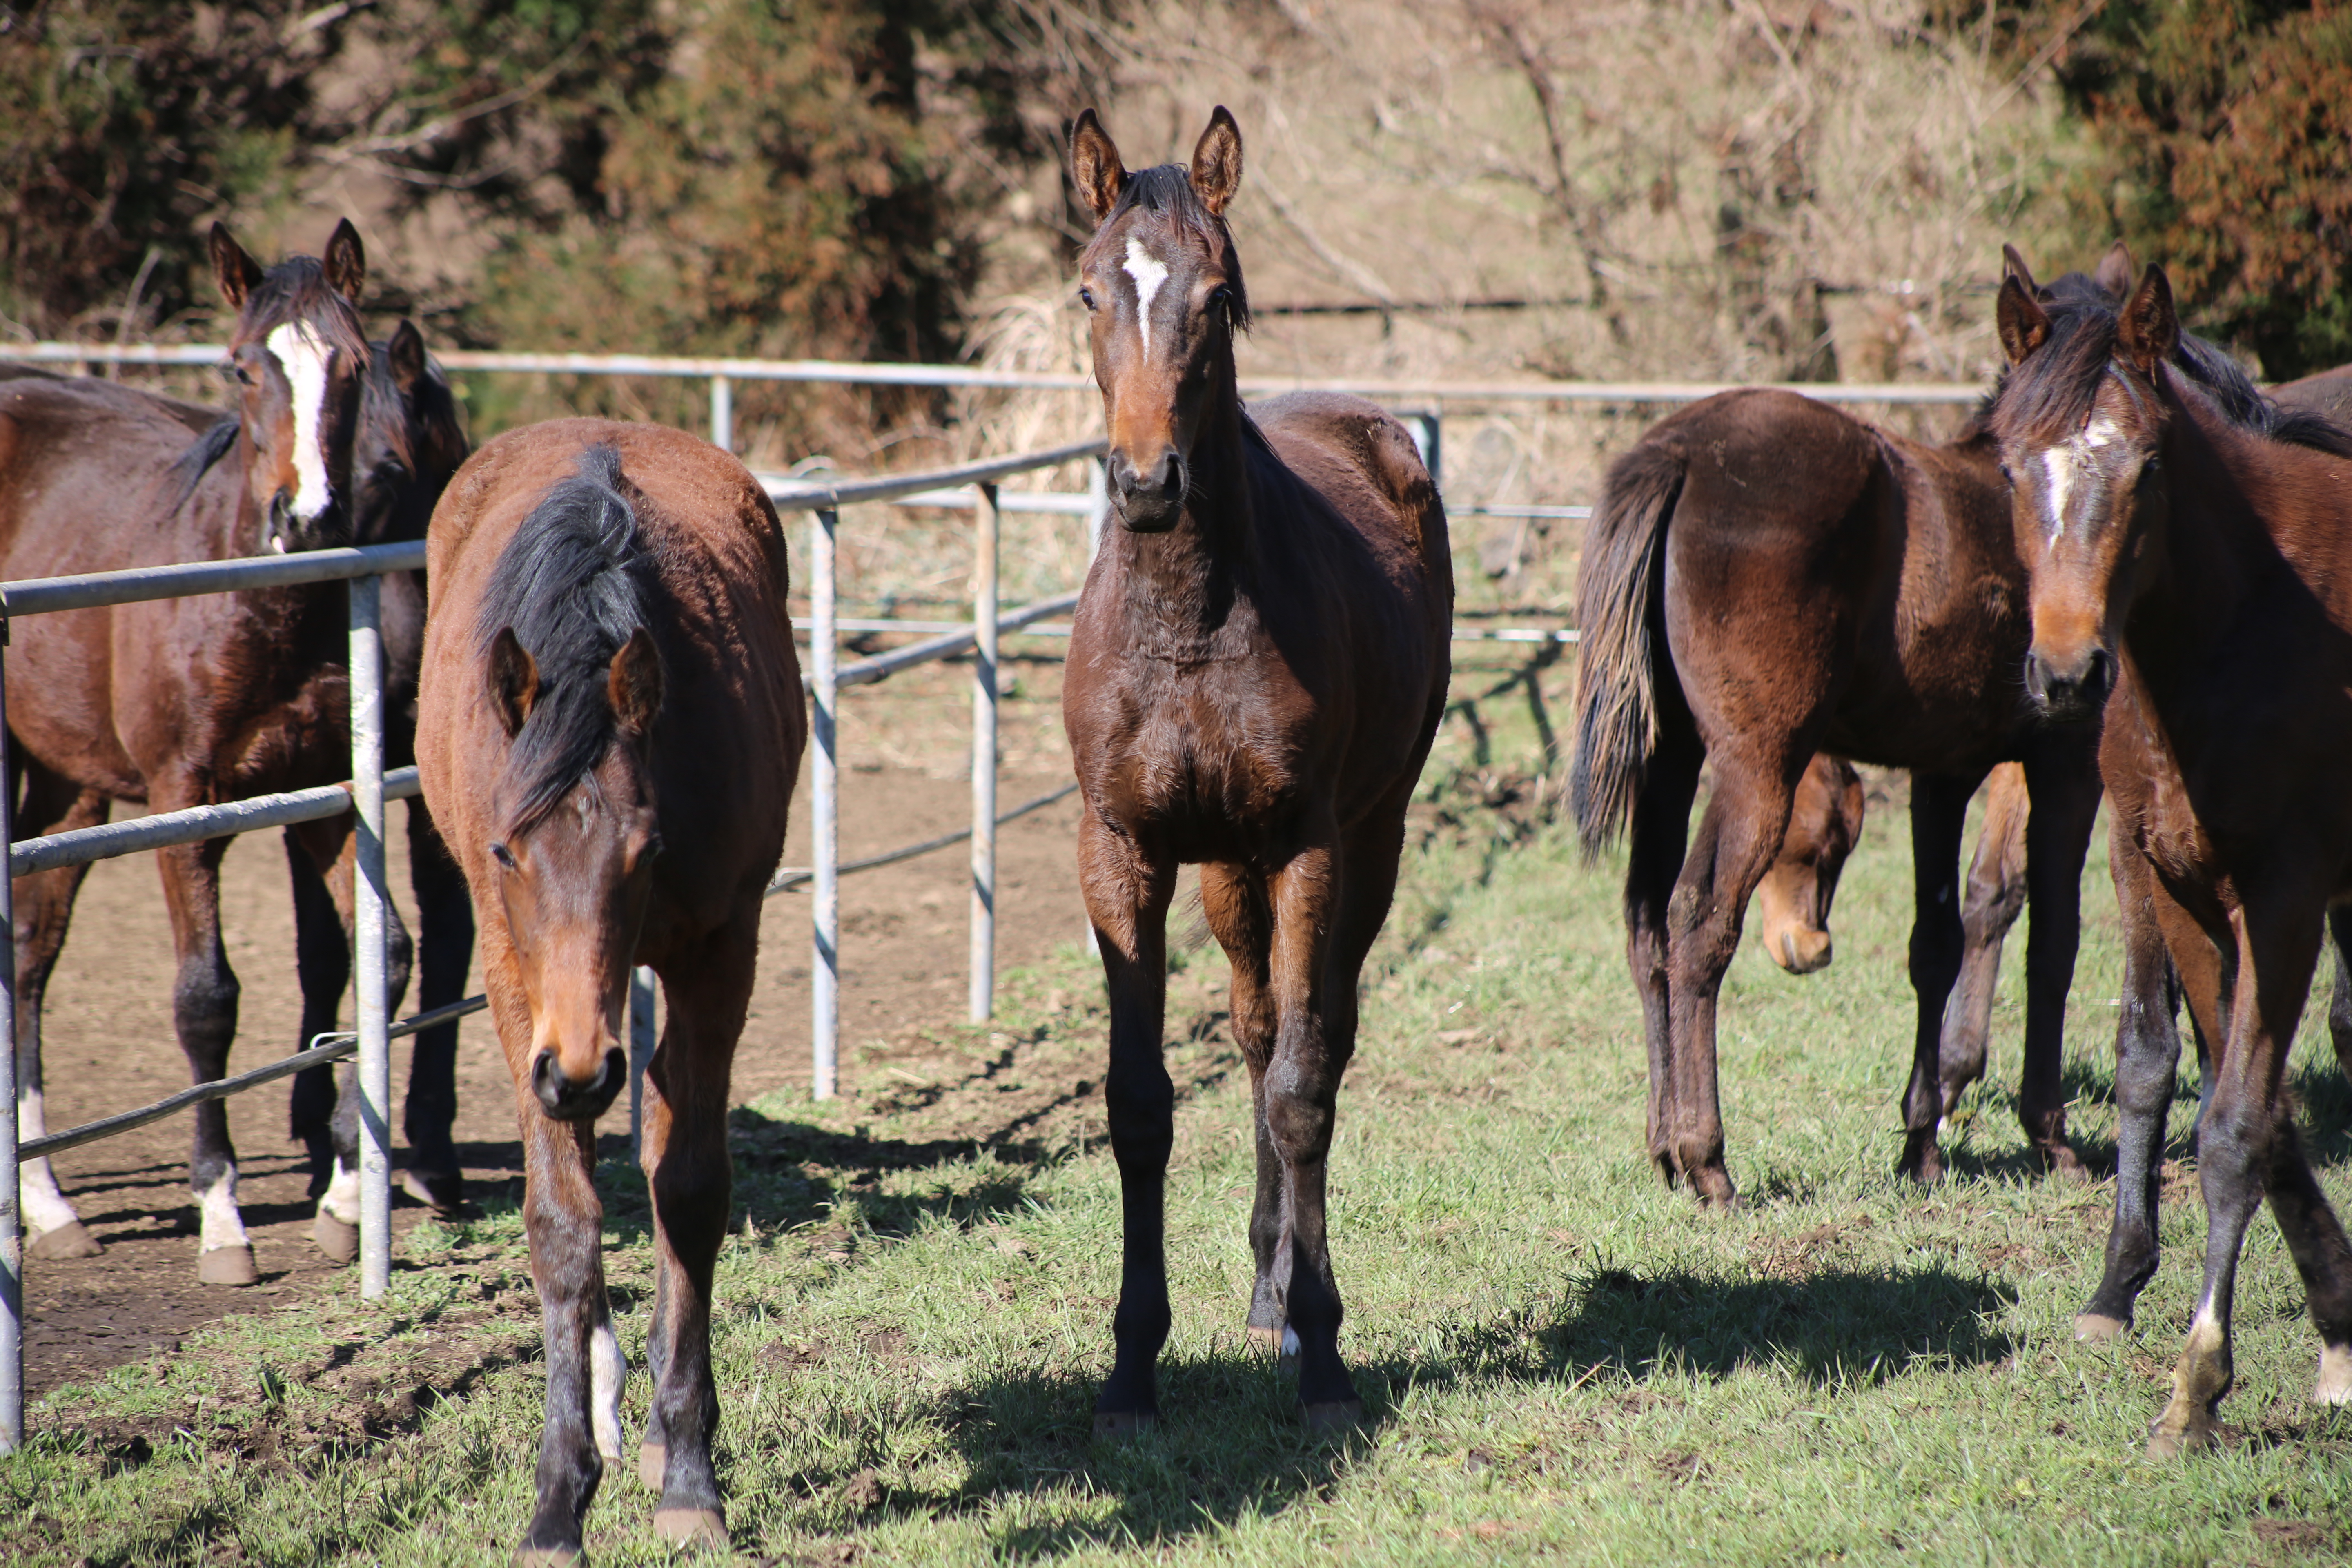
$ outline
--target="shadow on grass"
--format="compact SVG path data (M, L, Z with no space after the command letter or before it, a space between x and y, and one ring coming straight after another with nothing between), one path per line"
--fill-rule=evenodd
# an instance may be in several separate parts
M1520 1311L1444 1331L1425 1346L1353 1367L1367 1414L1366 1430L1343 1439L1313 1440L1301 1431L1292 1374L1242 1349L1162 1358L1160 1392L1163 1418L1154 1431L1123 1442L1091 1437L1092 1376L1062 1368L996 1374L946 1392L944 1415L971 1468L967 1483L950 1493L893 1493L884 1506L907 1517L985 1509L1003 1515L993 1547L1000 1556L1059 1556L1141 1542L1174 1542L1323 1496L1408 1400L1465 1386L1635 1384L1661 1374L1722 1380L1744 1370L1775 1369L1822 1388L1890 1379L1923 1361L1962 1367L1997 1363L2014 1352L2014 1341L1989 1322L2015 1300L2015 1292L1997 1282L1931 1268L1915 1272L1827 1270L1797 1279L1717 1279L1676 1270L1646 1277L1608 1268Z

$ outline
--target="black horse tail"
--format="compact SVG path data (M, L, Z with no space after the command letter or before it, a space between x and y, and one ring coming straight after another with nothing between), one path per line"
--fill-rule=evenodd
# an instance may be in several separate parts
M1578 582L1579 667L1575 750L1570 778L1570 803L1585 853L1591 857L1624 830L1641 793L1658 740L1657 667L1663 626L1661 595L1666 522L1684 486L1685 460L1669 447L1645 441L1612 464L1588 533Z

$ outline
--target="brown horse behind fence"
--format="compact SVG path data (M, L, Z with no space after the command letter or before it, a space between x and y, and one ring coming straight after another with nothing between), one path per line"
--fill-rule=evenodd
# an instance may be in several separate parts
M667 1538L725 1544L724 1519L709 1452L719 1405L708 1357L712 1273L730 1204L726 1120L730 1065L751 992L764 889L779 857L807 721L789 618L784 538L766 493L734 458L689 436L652 426L568 419L506 434L478 451L454 480L433 520L417 750L425 793L473 890L490 1008L515 1084L526 1171L525 1225L544 1318L548 1378L536 1507L520 1554L528 1562L571 1559L605 1463L620 1459L623 1363L604 1287L593 1127L628 1079L622 1026L630 967L651 964L664 985L664 1031L646 1076L642 1149L655 1216L656 1296L647 1350L656 1383L638 1470L661 1495L654 1521Z
M2352 898L2352 805L2341 786L2352 749L2352 432L2306 426L2299 447L2237 420L2170 363L2181 334L2165 274L2152 267L2119 310L2104 300L2047 303L2005 280L1996 307L1999 335L2011 366L1990 425L2013 475L2015 545L2029 569L2032 633L2027 682L2038 704L2057 712L2105 711L2101 764L2116 821L2116 870L2131 968L2145 977L2169 957L2216 1059L2211 1103L2200 1124L2199 1173L2208 1215L2203 1283L2167 1405L2151 1426L2150 1452L2174 1454L2215 1441L2217 1405L2233 1383L2231 1315L2237 1260L2254 1209L2267 1197L2302 1279L2322 1348L2315 1401L2352 1405L2352 1247L2305 1161L2282 1080L2331 906ZM2179 1046L2169 1016L2127 997L2118 1033L2118 1100L2168 1094ZM2162 1101L2148 1119L2160 1143Z
M1162 1233L1173 1094L1162 1059L1166 914L1180 863L1200 862L1204 914L1232 963L1232 1027L1251 1075L1258 1175L1249 1227L1256 1275L1246 1325L1259 1343L1297 1348L1299 1398L1310 1428L1354 1422L1361 1408L1337 1345L1342 1310L1327 1246L1326 1168L1340 1079L1355 1045L1358 973L1390 905L1402 845L1405 809L1444 706L1453 593L1445 520L1435 489L1402 426L1354 398L1301 394L1244 407L1236 389L1233 336L1249 319L1240 266L1223 214L1239 184L1243 146L1231 115L1217 109L1191 161L1129 174L1091 110L1077 120L1070 144L1075 184L1099 226L1078 261L1109 436L1113 514L1076 614L1063 708L1085 805L1078 847L1081 885L1105 966L1111 1012L1107 1110L1122 1185L1125 1247L1113 1368L1095 1405L1097 1432L1129 1431L1157 1415L1155 1363L1171 1324Z

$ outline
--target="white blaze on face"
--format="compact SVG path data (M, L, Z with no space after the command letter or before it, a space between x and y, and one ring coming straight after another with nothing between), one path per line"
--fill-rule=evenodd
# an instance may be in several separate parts
M300 322L287 322L271 331L265 342L278 359L291 388L295 432L294 460L299 482L290 506L295 518L307 521L326 510L331 496L323 447L322 414L332 350Z
M1146 362L1150 358L1150 311L1154 297L1168 277L1168 267L1145 250L1139 239L1129 236L1123 269L1133 280L1137 301L1137 318Z
M2046 478L2045 499L2052 542L2063 537L2068 502L2077 481L2086 477L2096 478L2095 451L2112 444L2119 430L2109 416L2100 414L2081 432L2042 454Z

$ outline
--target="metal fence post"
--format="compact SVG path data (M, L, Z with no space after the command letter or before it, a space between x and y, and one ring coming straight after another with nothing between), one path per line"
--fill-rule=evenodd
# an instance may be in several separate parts
M632 1159L643 1161L643 1079L657 1043L656 1017L656 975L649 966L638 966L632 969L628 993L628 1021L630 1043L630 1142Z
M0 865L0 1087L5 1087L6 1104L0 1110L0 1454L15 1453L23 1443L23 1243L19 1201L16 1037L16 994L13 911L13 877ZM7 789L5 681L7 622L0 612L0 854L13 842L13 792Z
M814 765L812 775L813 955L812 976L813 1035L813 1096L819 1100L833 1098L836 1089L839 966L838 951L839 921L837 816L838 757L836 749L837 659L836 510L821 508L812 512L810 584L813 626L811 636Z
M386 908L379 577L370 575L349 582L349 667L352 778L357 820L354 936L361 1205L361 1295L371 1300L388 1290L391 1249L390 1217L389 1047L386 984Z
M996 485L983 482L976 487L973 718L971 765L972 809L970 957L970 1016L972 1023L985 1023L992 1015L999 684L998 578L1001 519Z
M710 386L710 443L730 452L733 451L731 377L725 375L713 375Z

